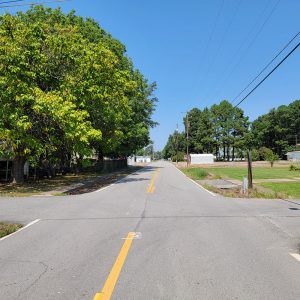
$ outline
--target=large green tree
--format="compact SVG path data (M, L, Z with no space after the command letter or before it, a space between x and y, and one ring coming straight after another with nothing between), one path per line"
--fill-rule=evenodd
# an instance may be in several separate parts
M183 153L186 151L186 136L184 132L182 132L174 131L174 133L170 135L169 134L168 140L162 152L162 155L164 159L169 159L175 157L177 153L177 151Z
M194 108L188 112L188 122L186 117L182 120L186 128L188 125L189 139L189 147L190 153L214 153L218 159L221 151L224 160L234 159L236 153L236 149L244 149L246 141L245 135L248 131L249 124L248 119L240 108L233 107L228 101L224 100L217 104L215 104L208 108L207 107L202 110Z
M151 119L156 100L152 95L156 84L149 84L140 72L134 69L132 62L126 55L124 46L104 31L95 21L78 17L72 12L66 15L59 9L54 10L37 5L25 13L15 15L5 14L0 17L0 154L13 157L14 182L22 182L23 167L25 160L36 161L44 160L57 162L61 164L69 163L71 156L79 160L86 155L97 152L100 158L105 155L116 156L129 154L149 143L149 128L156 125Z
M300 100L297 100L288 105L284 105L280 106L276 109L273 109L268 113L259 117L253 122L252 126L252 130L254 137L254 145L257 149L262 147L266 147L270 149L282 158L284 158L287 151L291 150L296 149L296 140L299 140L300 134Z

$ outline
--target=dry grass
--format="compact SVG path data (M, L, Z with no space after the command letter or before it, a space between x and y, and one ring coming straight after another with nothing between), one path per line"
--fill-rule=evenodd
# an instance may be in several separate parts
M16 231L22 227L24 227L20 224L16 224L0 222L0 238L1 238L12 233Z
M113 176L122 175L124 176L139 169L140 167L128 167L128 168L118 171L111 173L98 173L94 172L75 174L70 174L49 179L42 179L34 181L27 181L20 185L16 185L9 183L0 183L0 196L21 197L36 195L42 195L44 194L58 196L63 196L67 194L63 191L68 189L68 187L72 188L72 186L79 183L83 183L91 181L97 181L98 185L102 183L105 185L107 181L107 176Z
M259 198L268 199L285 199L289 197L285 194L280 192L275 192L271 190L259 187L255 187L251 190L247 191L249 192L245 194L243 194L240 188L232 189L220 189L207 184L202 184L202 186L211 191L215 193L223 195L224 197L235 198L256 198L261 199Z

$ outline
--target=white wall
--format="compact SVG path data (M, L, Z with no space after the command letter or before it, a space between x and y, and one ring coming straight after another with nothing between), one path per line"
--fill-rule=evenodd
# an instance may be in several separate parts
M136 156L136 162L139 163L149 163L151 162L151 158L147 156Z
M191 164L213 164L214 162L214 158L213 154L190 154L191 160Z

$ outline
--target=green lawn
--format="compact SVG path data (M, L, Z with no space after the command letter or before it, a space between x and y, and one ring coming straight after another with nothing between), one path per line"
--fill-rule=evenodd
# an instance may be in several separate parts
M300 182L294 182L276 183L269 182L267 183L260 183L261 186L268 188L274 191L275 192L283 193L294 198L299 199L300 199Z
M181 169L184 173L194 179L202 179L206 177L209 173L213 175L218 178L228 178L233 179L242 180L242 178L247 176L247 168L235 167L220 167L218 168L197 168ZM285 167L254 167L253 170L253 179L275 179L300 177L300 171L289 171L288 167L284 168Z
M253 178L256 179L270 179L287 178L300 177L300 172L298 171L289 171L288 166L287 168L279 167L255 167L257 168L253 168ZM229 178L233 179L242 180L243 177L247 176L247 168L241 168L226 167L222 168L205 168L206 171L216 176L224 178Z
M197 168L181 169L186 175L195 180L199 180L204 179L210 174L216 178L226 178L231 179L242 180L242 178L247 176L247 168L235 167L217 167L213 168ZM300 199L300 182L267 182L265 183L259 183L260 186L267 188L273 191L275 195L271 195L266 194L265 197L268 198L276 198L288 196L298 199ZM253 179L280 179L300 177L300 171L289 171L289 167L253 167ZM261 195L258 197L262 197Z
M207 173L206 169L198 168L188 168L190 169L183 168L185 169L181 169L186 175L195 180L203 179L208 176L208 171Z

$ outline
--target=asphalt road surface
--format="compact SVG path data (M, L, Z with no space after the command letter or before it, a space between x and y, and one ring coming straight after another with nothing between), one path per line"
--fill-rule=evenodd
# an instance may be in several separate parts
M168 162L157 162L100 191L76 196L56 197L0 198L0 220L20 222L27 224L34 221L30 226L0 241L0 300L83 299L149 299L281 299L300 299L300 201L231 199L213 195L190 180Z

